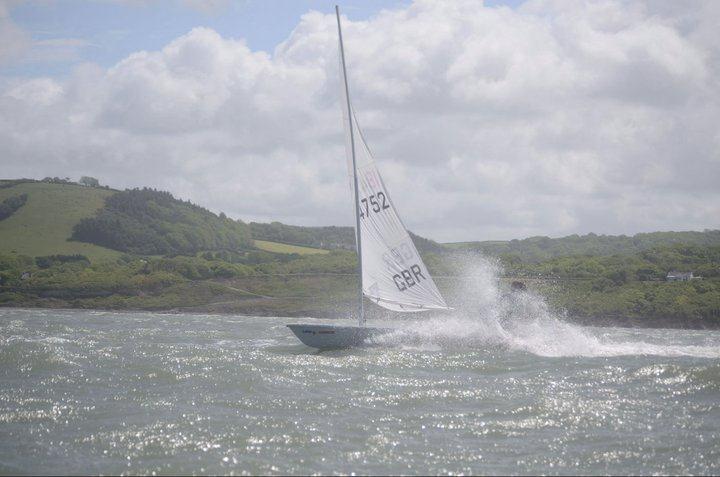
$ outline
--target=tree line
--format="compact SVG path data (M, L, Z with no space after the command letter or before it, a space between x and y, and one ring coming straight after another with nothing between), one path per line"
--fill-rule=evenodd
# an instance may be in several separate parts
M330 226L313 227L288 225L278 222L264 223L250 222L249 225L254 239L332 250L355 250L355 231L353 227ZM445 247L435 241L421 237L409 231L412 240L420 252L428 252L441 253L445 251Z
M219 216L190 202L176 199L168 192L148 188L136 189L120 191L107 198L104 206L95 217L83 219L74 227L71 239L98 245L125 252L143 255L161 255L194 254L200 251L213 250L239 250L251 248L252 244L249 227L245 224L228 218L223 214Z
M560 238L552 238L540 236L518 240L502 241L468 242L449 245L453 248L477 251L492 256L514 256L520 261L526 263L536 263L557 257L578 256L582 255L593 256L608 256L620 254L634 254L653 248L677 244L707 246L720 245L720 230L704 230L706 231L666 232L641 233L631 236L620 235L615 236L590 233L585 235L572 235Z

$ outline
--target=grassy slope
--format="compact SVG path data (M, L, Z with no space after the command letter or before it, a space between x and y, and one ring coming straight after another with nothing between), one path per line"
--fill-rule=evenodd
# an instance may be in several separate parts
M94 261L118 258L120 252L91 244L66 240L71 236L74 225L84 218L94 216L103 205L105 199L116 191L71 185L44 183L22 183L11 187L0 189L0 202L6 198L26 193L28 197L28 202L10 217L0 222L0 253L14 253L36 257L55 254L82 254ZM268 241L257 240L254 245L259 249L276 253L296 253L301 255L326 254L327 250L315 248L291 245Z
M259 249L269 252L290 254L294 253L302 255L323 254L329 253L329 251L323 249L292 245L262 240L254 240L254 245Z
M41 183L23 183L8 188L0 189L0 200L24 193L28 195L28 202L10 217L0 222L0 252L22 254L32 256L42 256L56 254L82 254L94 261L117 258L121 253L109 249L85 243L66 241L72 233L72 228L80 219L92 216L102 207L105 198L115 192L111 190L95 189L72 185Z

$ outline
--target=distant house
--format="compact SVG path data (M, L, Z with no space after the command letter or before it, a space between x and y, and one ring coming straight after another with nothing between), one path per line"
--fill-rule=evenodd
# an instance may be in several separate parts
M694 279L693 272L689 272L669 271L666 277L666 281L688 281Z

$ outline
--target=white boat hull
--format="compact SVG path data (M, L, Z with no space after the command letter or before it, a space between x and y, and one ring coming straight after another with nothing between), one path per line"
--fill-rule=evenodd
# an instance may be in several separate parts
M329 325L307 324L289 324L287 326L298 338L302 343L310 347L321 349L339 349L367 345L371 338L392 331L391 329L360 326L345 326Z

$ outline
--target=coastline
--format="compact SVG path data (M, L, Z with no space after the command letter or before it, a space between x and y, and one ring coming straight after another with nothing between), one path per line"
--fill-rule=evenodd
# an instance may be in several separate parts
M333 319L342 319L351 316L351 305L341 309L325 309L306 307L295 309L284 309L282 313L271 307L246 307L216 306L224 304L210 304L199 306L188 306L161 308L156 307L134 308L104 307L77 307L67 306L67 303L54 303L59 306L46 306L53 303L31 304L16 305L0 304L0 309L59 311L84 311L138 313L241 316L246 317L285 317L289 319L302 318ZM720 330L720 317L714 320L700 317L682 319L670 316L646 317L616 315L612 316L590 316L570 315L561 312L557 313L559 319L575 325L602 328L655 329ZM392 316L395 314L382 312L369 312L369 319L391 318L407 321L412 319L402 315Z

